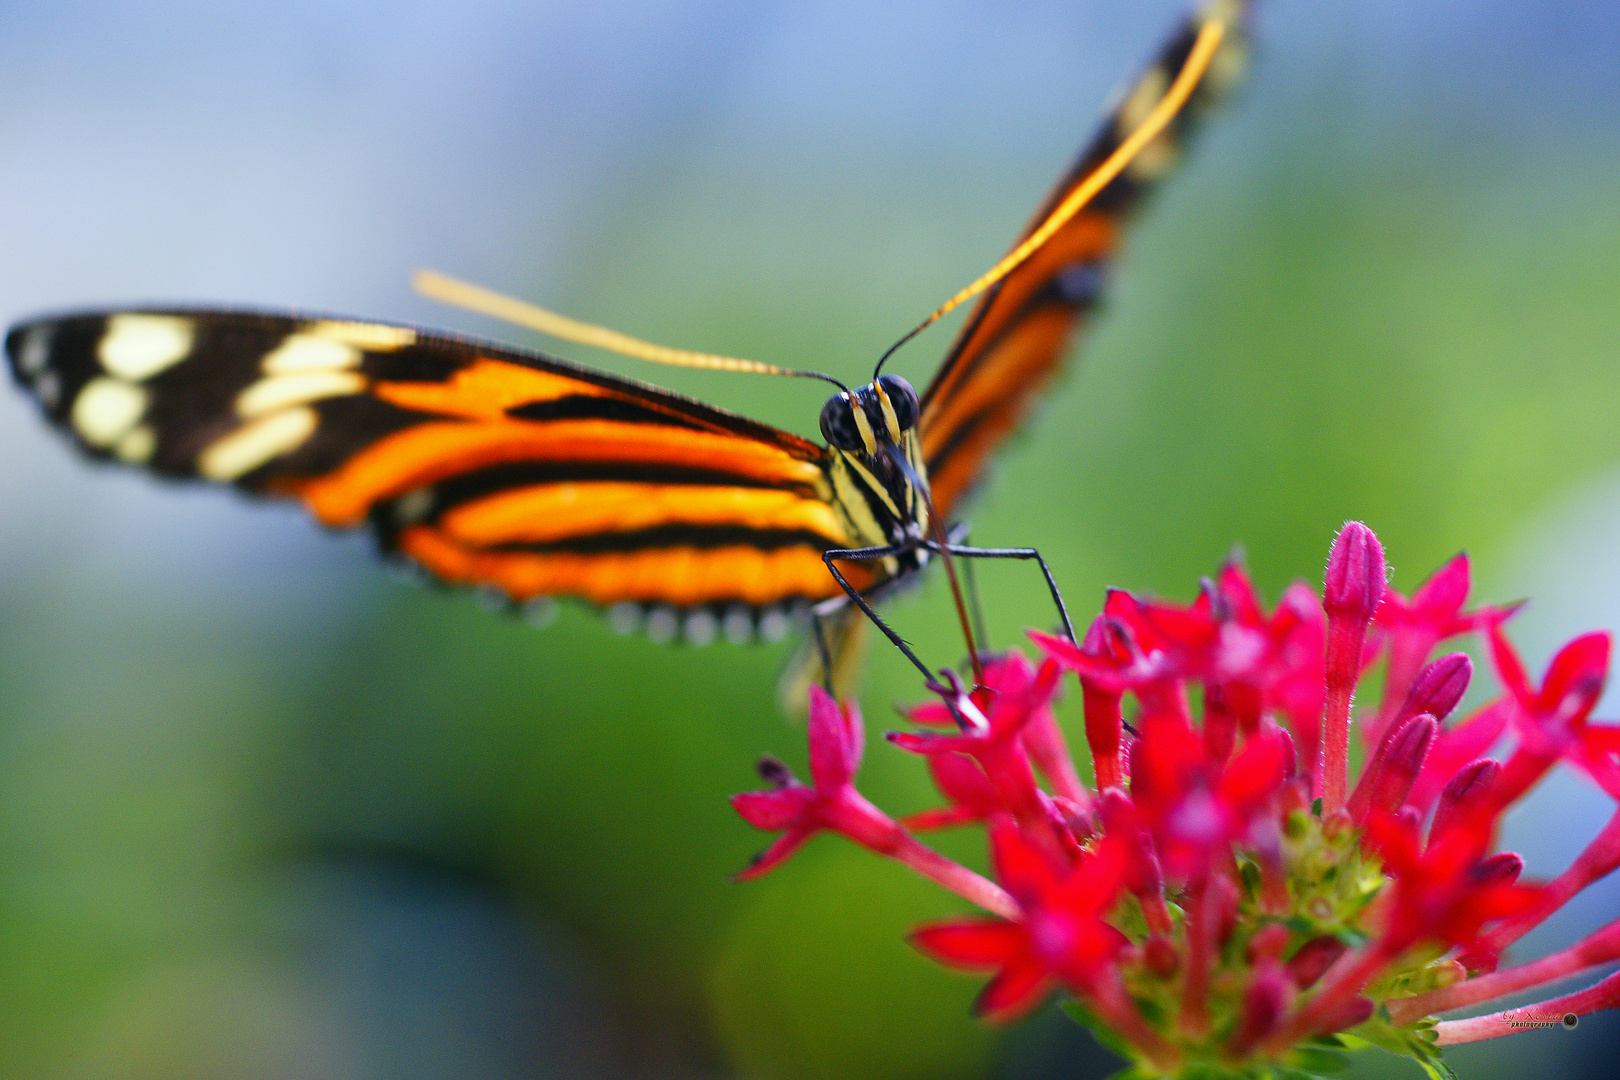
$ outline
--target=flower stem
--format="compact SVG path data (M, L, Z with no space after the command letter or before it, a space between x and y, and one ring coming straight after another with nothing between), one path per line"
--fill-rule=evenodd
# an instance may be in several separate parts
M1516 967L1502 970L1441 989L1387 1003L1392 1021L1398 1025L1409 1023L1422 1017L1487 1001L1525 989L1568 977L1589 968L1620 958L1620 919L1567 948Z
M973 871L945 857L906 835L892 853L892 857L924 877L937 883L983 909L1010 920L1020 920L1023 916L1022 909L1015 899L999 886Z
M1485 1040L1511 1034L1522 1029L1524 1021L1550 1020L1568 1014L1579 1016L1603 1009L1615 1008L1620 1001L1620 971L1584 990L1536 1004L1462 1020L1441 1022L1436 1027L1438 1045L1448 1045Z
M1347 801L1348 779L1349 721L1352 692L1351 684L1336 684L1330 680L1328 687L1322 747L1321 770L1317 786L1323 800L1323 818L1344 807Z

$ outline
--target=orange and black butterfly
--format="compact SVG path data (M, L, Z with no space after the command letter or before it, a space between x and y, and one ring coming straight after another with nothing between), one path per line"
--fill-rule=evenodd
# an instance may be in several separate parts
M368 524L384 551L408 559L444 582L495 589L516 606L569 596L603 607L620 630L642 625L655 639L778 638L813 605L831 616L832 649L842 656L858 626L844 592L859 605L918 572L947 538L942 525L1055 372L1077 323L1097 304L1104 265L1119 245L1121 224L1149 187L1169 169L1195 118L1234 74L1241 4L1214 4L1182 26L1058 185L1010 256L929 320L966 298L983 293L931 384L920 396L899 376L883 375L854 390L841 387L820 413L825 446L662 389L524 350L414 328L337 318L213 309L113 310L41 319L13 327L5 341L14 376L90 456L142 466L161 476L227 482L254 494L299 499L321 523L338 529ZM437 278L437 292L563 336L658 360L749 370L779 369L651 346Z

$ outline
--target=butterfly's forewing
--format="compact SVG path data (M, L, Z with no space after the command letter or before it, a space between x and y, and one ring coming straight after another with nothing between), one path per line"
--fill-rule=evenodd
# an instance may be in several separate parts
M451 583L493 586L516 598L570 594L602 605L625 602L751 610L829 596L836 590L819 552L848 542L829 501L820 447L795 436L647 385L492 344L383 324L211 310L150 310L83 314L22 324L5 341L14 374L87 452L169 476L228 482L255 494L297 498L328 527L370 524L383 544Z
M1195 89L1185 109L1095 199L979 301L922 398L921 438L935 506L947 516L978 478L988 458L1015 429L1060 366L1069 338L1097 302L1106 264L1119 245L1122 226L1146 192L1172 167L1199 116L1241 72L1244 44L1234 28ZM1061 179L1020 238L1028 235L1130 135L1165 93L1188 58L1203 18L1196 15L1171 39L1145 74L1129 87L1105 125ZM1231 4L1228 18L1239 14L1239 5Z

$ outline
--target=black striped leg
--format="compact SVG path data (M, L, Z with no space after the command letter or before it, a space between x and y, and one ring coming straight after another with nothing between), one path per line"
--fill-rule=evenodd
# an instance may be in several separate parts
M856 549L831 549L823 552L823 560L835 580L847 595L861 610L929 681L933 682L935 677L908 645L875 611L859 591L850 584L835 564L834 560L871 560L900 555L915 548L916 540L897 544Z
M1060 591L1046 562L1036 548L983 548L966 546L953 543L946 546L950 554L965 558L994 558L1028 560L1032 559L1037 562L1042 572L1066 633L1071 642L1079 643ZM938 552L938 545L931 541L923 541L923 546Z

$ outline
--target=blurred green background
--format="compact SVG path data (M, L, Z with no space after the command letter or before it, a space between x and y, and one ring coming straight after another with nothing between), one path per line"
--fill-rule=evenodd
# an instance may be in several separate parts
M803 766L802 731L775 715L772 688L788 648L659 648L571 608L543 633L384 574L358 537L327 538L293 511L83 465L15 393L0 405L0 1075L24 1077L344 1078L723 1077L885 1080L1102 1076L1110 1065L1086 1037L1050 1013L1001 1035L966 1018L977 983L931 967L901 942L908 926L957 908L948 896L847 846L823 839L760 883L727 880L765 842L726 807L763 751ZM1108 90L1140 65L1181 12L1181 4L701 4L671 0L632 5L64 4L0 9L0 313L149 300L296 305L526 337L410 297L405 275L425 264L660 341L858 376L893 337L996 258L1099 116ZM1112 583L1182 597L1237 543L1268 594L1318 572L1338 523L1358 516L1378 530L1405 590L1460 546L1472 550L1483 596L1539 596L1520 634L1536 663L1573 632L1620 621L1620 10L1608 3L1367 3L1267 5L1252 78L1139 225L1076 367L971 511L978 541L1041 546L1080 618ZM1457 1055L1464 1076L1607 1075L1620 1028L1598 1017ZM898 657L875 650L862 697L874 736L862 788L895 813L930 804L923 769L874 738L920 690ZM1602 798L1562 777L1509 825L1534 874L1557 873L1609 812ZM811 435L821 394L811 386L658 370L655 379ZM1042 586L1026 567L990 567L979 578L997 643L1050 620ZM926 656L954 656L944 589L935 580L891 610ZM1620 908L1620 892L1603 886L1530 941L1532 951L1566 943ZM922 385L951 330L942 326L905 350L898 369ZM632 364L570 348L564 354L646 377ZM1414 1075L1389 1059L1366 1059L1362 1075ZM941 843L963 858L980 857L967 834Z

